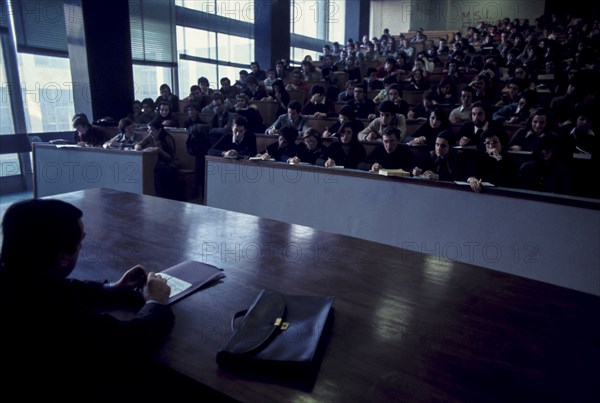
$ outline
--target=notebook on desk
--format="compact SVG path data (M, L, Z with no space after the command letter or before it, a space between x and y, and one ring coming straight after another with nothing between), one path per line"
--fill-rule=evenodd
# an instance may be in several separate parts
M171 292L169 297L168 304L172 304L189 295L205 287L214 283L225 276L223 270L211 265L196 261L189 260L178 264L162 271L156 274L165 279L171 288Z

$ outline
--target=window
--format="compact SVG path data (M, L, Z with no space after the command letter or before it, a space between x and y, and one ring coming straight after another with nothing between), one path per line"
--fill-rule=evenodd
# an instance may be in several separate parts
M218 81L217 78L217 65L210 63L206 63L188 60L180 59L179 64L179 96L182 98L189 95L190 91L189 90L192 85L196 85L198 78L203 76L207 78L210 84L210 88L216 89Z
M239 21L254 23L254 1L247 0L235 1L209 0L200 1L198 0L176 0L175 5L209 14L212 14Z
M173 28L175 23L174 8L171 1L157 0L129 0L131 41L132 55L134 62L142 62L167 66L175 67L176 63L176 49L174 41L175 33Z
M7 81L5 69L5 65L3 57L3 53L0 48L0 97L0 135L9 135L14 134L14 128L11 113L11 107L10 98L8 92ZM0 154L0 177L16 175L21 174L20 166L17 154Z
M329 0L328 11L326 15L325 15L327 27L327 39L329 42L333 42L337 41L341 43L344 41L345 36L345 23L346 1L338 0Z
M233 63L237 63L245 65L249 68L250 63L254 58L254 40L237 36L222 34L217 34L217 38L219 53L219 60Z
M73 91L85 91L89 89L81 87L71 81L70 63L68 58L37 55L18 53L18 60L27 129L27 133L62 131L71 130L71 119L75 112L73 95Z
M166 67L149 66L145 65L137 65L133 64L134 88L134 93L135 99L142 100L145 98L150 98L154 100L159 96L159 86L165 83L169 85L174 93L177 93L173 87L171 75L171 69Z
M217 59L216 39L216 33L203 30L177 26L177 44L179 53L197 57L201 57L211 59Z
M346 8L344 1L334 0L319 1L309 0L296 0L292 2L290 29L291 33L291 41L290 58L295 62L303 61L304 56L310 54L314 61L322 48L324 42L331 42L338 41L343 43L345 36L345 23L344 19Z
M319 2L312 0L294 0L291 4L291 33L300 34L309 37L321 39L325 39L324 33L322 29L320 29L323 18L322 12L326 3L327 2Z
M254 56L254 40L249 38L221 33L210 32L206 30L177 26L177 42L180 55L178 70L180 96L188 96L191 85L197 84L197 78L204 76L209 80L211 88L216 89L220 88L219 82L222 77L229 77L233 84L238 78L240 70L244 69L249 70L251 62Z
M303 61L303 59L307 56L311 56L313 61L315 61L319 60L318 58L319 52L309 49L291 47L291 60L293 60L299 62Z
M14 129L13 122L11 114L11 101L8 90L9 90L7 80L3 55L2 49L0 47L0 135L7 134L14 134Z

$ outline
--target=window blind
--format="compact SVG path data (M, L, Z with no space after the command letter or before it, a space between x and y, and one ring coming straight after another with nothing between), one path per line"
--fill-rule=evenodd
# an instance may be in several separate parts
M65 23L65 8L62 0L50 0L46 1L36 0L11 0L12 10L14 17L14 25L17 44L17 49L19 52L40 54L44 55L68 57L67 39Z
M174 4L173 0L129 0L130 14L130 21L132 56L134 62L145 64L160 65L168 67L176 67L176 46Z

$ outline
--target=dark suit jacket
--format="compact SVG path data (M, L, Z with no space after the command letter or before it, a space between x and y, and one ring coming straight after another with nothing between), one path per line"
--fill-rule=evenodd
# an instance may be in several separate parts
M232 141L234 136L230 133L223 135L213 146L208 152L209 155L222 156L223 152L230 150L236 150L240 156L253 156L257 155L256 140L255 134L247 131L246 132L243 139L239 144Z
M326 148L323 153L314 164L323 166L329 157L330 158L335 161L336 165L343 166L346 168L356 169L361 161L365 158L366 154L364 146L360 143L358 141L350 143L349 153L344 152L342 143L339 140L331 144Z
M174 324L174 316L169 306L153 303L145 304L141 295L137 291L108 288L97 282L85 282L68 279L33 278L2 272L0 276L0 314L6 331L0 332L0 346L2 350L0 364L4 370L2 394L16 385L22 385L18 395L43 395L45 399L59 396L61 401L70 401L71 394L81 399L81 391L96 398L105 390L115 393L120 387L127 388L151 365L153 352L167 336ZM116 306L129 308L132 319L122 321L102 312ZM31 270L25 267L18 269Z
M380 164L384 169L402 169L409 172L414 168L414 158L413 154L406 146L398 145L395 151L389 155L382 144L380 144L367 156L359 166L359 169L370 170L373 164L376 163Z

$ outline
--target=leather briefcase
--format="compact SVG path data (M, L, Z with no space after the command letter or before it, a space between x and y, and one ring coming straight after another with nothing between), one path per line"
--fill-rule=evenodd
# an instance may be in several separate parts
M333 319L333 297L305 296L293 296L270 290L262 290L252 304L249 309L236 313L232 320L232 334L217 354L217 363L223 369L237 371L249 370L262 372L295 374L315 374L322 356L324 345L323 341ZM238 317L242 317L239 327L233 328Z

